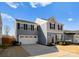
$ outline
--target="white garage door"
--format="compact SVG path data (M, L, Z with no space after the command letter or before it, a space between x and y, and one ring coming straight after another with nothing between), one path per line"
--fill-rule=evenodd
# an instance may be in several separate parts
M39 38L35 35L19 35L19 41L23 44L33 44L37 43L38 39Z

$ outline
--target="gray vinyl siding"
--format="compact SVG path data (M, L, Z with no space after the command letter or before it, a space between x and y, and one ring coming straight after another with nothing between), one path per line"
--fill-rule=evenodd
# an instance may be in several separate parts
M19 35L37 35L37 31L25 30L17 30L17 41L19 39Z
M46 38L43 32L43 31L39 25L38 30L39 28L38 35L38 43L46 45Z
M27 29L29 30L24 30L24 28L22 29L17 29L17 25L16 26L16 34L17 38L16 38L18 42L19 40L19 35L37 35L38 31L37 33L37 28L38 27L34 28L34 30L31 30ZM15 23L17 24L17 22ZM29 24L31 24L30 22ZM28 24L27 23L27 25L28 25ZM32 25L33 25L33 24L32 23ZM35 25L35 24L34 23L34 25Z
M71 40L73 43L73 37L75 36L71 35L64 34L64 41L69 40Z
M47 39L48 41L47 36L47 21L45 20L43 20L39 18L38 19L37 18L35 22L38 24L38 43L45 45L47 45Z

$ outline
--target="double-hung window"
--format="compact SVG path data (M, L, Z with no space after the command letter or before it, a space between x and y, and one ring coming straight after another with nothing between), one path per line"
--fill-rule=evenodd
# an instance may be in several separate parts
M50 23L50 29L55 29L55 24Z
M34 30L34 25L31 25L31 30Z

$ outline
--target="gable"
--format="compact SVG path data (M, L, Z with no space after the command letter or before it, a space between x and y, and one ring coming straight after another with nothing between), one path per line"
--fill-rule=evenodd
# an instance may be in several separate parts
M53 23L57 23L56 19L54 17L50 17L48 20L48 22Z

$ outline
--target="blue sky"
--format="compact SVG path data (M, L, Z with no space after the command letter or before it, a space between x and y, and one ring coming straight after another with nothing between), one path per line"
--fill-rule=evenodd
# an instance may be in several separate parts
M23 19L24 21L24 19L27 20L31 21L35 21L36 18L42 18L47 19L52 16L54 16L58 22L65 24L64 25L64 30L79 30L79 3L77 2L40 2L36 3L32 2L0 2L0 12L5 14L9 15L11 16L2 17L3 19L4 26L7 25L9 25L10 29L10 34L14 34L13 25L15 20L13 18ZM4 29L3 30L4 32Z

